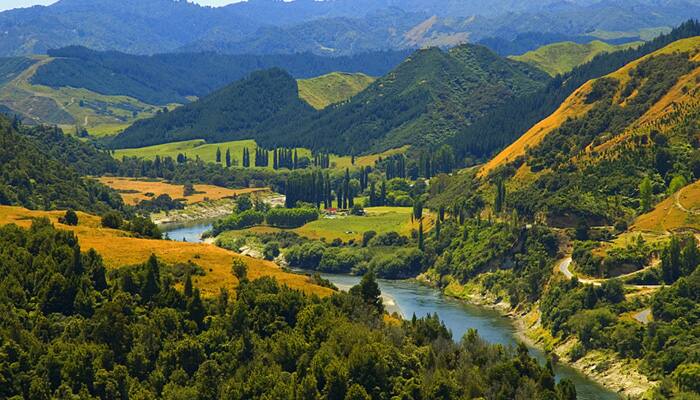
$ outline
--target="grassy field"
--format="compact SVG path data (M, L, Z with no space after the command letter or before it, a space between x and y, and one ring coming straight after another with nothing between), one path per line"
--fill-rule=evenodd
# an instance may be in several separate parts
M231 272L232 261L236 258L244 259L248 267L248 275L252 280L264 276L270 276L291 287L309 293L323 296L331 294L331 290L311 284L305 276L287 273L273 263L241 256L213 245L175 242L163 240L154 240L133 238L124 232L100 227L100 217L78 212L80 224L74 227L59 224L57 219L65 213L59 211L51 212L33 211L17 207L0 206L0 225L14 223L23 227L29 227L32 218L48 217L58 228L73 231L78 238L83 251L93 248L101 254L108 268L116 268L145 262L152 253L160 259L170 264L192 262L204 268L205 275L197 277L194 282L206 297L212 297L218 294L220 287L235 288L238 282Z
M639 216L631 228L636 231L645 231L661 233L685 229L691 229L700 230L700 181L688 186L660 203L650 212Z
M349 99L366 88L375 81L375 78L359 73L352 74L348 73L334 72L329 74L309 79L298 80L299 93L299 97L315 108L320 110L332 104L336 104Z
M189 204L198 203L207 200L218 200L223 198L230 197L253 192L267 190L254 188L240 189L231 189L210 185L194 185L196 193L190 196L185 197L183 193L184 189L183 185L174 185L166 182L155 180L140 180L132 178L110 177L102 177L97 179L102 183L118 191L125 202L130 205L137 205L140 201L151 199L163 194L167 194L174 199L183 199Z
M339 216L331 218L321 218L302 227L290 230L309 239L316 240L324 239L329 242L337 238L346 241L353 239L357 241L361 240L364 232L374 231L380 234L388 232L395 231L403 235L410 236L413 229L418 229L419 223L411 221L412 208L406 207L374 207L365 209L367 216ZM270 233L282 231L281 229L264 226L250 228L246 230L225 232L221 235L222 239L232 239L250 233ZM424 215L424 230L428 231L434 224L434 219L432 215Z
M585 44L580 44L573 42L564 42L547 45L519 56L513 56L512 59L530 64L544 71L553 76L571 71L575 67L590 61L597 55L606 52L612 52L639 45L643 42L634 42L616 46L600 41L595 41Z
M222 154L222 165L225 161L225 154L227 149L231 151L232 159L237 161L239 165L242 158L243 149L247 148L253 155L258 144L253 140L243 140L209 144L200 139L176 142L140 148L115 150L114 157L118 159L125 157L137 157L147 159L153 159L157 156L164 157L168 156L174 158L179 154L183 154L190 158L198 157L206 162L216 162L216 153L219 148ZM382 153L360 156L355 159L355 166L373 166L378 158L406 152L410 146L403 147L386 151ZM331 155L331 167L340 169L353 168L352 159L348 156ZM308 149L298 147L297 152L300 157L312 157L312 152ZM270 152L270 160L268 169L273 167L273 156Z

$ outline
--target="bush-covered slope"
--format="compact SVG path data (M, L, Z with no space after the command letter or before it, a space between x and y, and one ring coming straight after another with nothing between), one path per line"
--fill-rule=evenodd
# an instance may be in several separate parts
M63 150L56 149L47 153L46 144L41 144L33 138L18 133L8 120L0 116L0 205L19 205L34 209L71 209L98 212L103 212L110 209L122 207L122 201L116 193L95 181L81 176L74 168L70 166L73 162L86 168L86 164L92 160L79 161L82 150L76 150L81 146L75 142L73 151L66 146L62 146ZM60 154L61 158L52 158L51 153ZM42 138L41 134L34 132L35 138ZM106 164L112 163L105 159ZM89 157L98 155L93 153Z
M349 99L369 86L376 79L361 73L353 74L334 72L323 76L307 79L298 80L299 94L300 97L316 109L322 109L332 104L336 104Z
M312 107L299 98L297 83L290 75L279 69L254 72L248 77L213 93L200 100L147 120L139 121L117 136L110 144L116 148L142 147L157 144L194 139L204 139L215 142L254 138L287 122L296 120L314 112Z
M675 42L606 76L588 83L581 88L542 126L534 128L495 159L498 163L484 167L485 171L502 178L511 178L509 204L522 215L533 216L544 211L552 223L570 225L582 220L592 224L611 224L619 221L627 223L638 211L648 211L656 196L674 192L686 183L699 178L700 170L694 171L691 160L699 157L697 130L700 96L697 84L700 74L700 36ZM644 180L648 180L648 190L642 188Z
M546 72L552 76L569 72L578 66L590 61L599 54L606 52L608 53L628 48L634 46L641 45L641 42L635 42L617 46L611 45L601 41L593 41L589 43L583 44L571 42L564 42L547 45L519 56L513 56L512 59L530 64Z
M323 57L310 54L273 55L265 56L241 55L221 55L213 53L184 53L147 56L132 55L115 52L99 52L80 47L70 47L48 52L57 59L40 67L29 82L55 88L64 87L83 88L105 95L123 95L132 97L150 104L187 103L189 96L202 97L257 70L276 67L284 69L297 78L309 78L337 71L352 73L358 72L373 76L383 75L401 62L409 53L405 51L374 52L347 57Z

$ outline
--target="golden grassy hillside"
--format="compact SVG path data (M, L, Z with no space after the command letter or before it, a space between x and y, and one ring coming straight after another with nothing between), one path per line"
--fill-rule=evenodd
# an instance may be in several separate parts
M102 177L98 179L101 183L118 191L126 204L135 205L144 200L152 199L165 193L174 199L183 199L189 204L205 201L205 199L214 200L261 191L268 189L249 188L243 189L230 189L212 185L194 185L196 193L190 196L184 197L184 185L175 185L163 181L145 180L141 180L132 178L110 177Z
M252 280L264 276L272 276L281 283L309 294L315 294L323 296L331 294L332 290L311 284L305 276L288 273L273 263L242 256L209 244L199 244L134 238L125 232L100 227L100 217L79 212L79 225L75 227L59 224L57 219L65 213L58 211L33 211L18 207L0 206L0 225L13 223L23 227L29 227L33 218L48 217L58 228L73 231L78 238L83 251L93 248L103 256L107 268L116 268L145 262L152 253L160 259L170 264L192 262L203 268L206 274L195 279L195 286L199 288L205 296L213 296L218 294L221 287L233 288L237 287L237 281L231 272L231 265L235 258L242 258L248 266L248 275Z
M493 158L480 169L479 176L484 177L490 172L499 167L513 161L526 153L527 149L536 145L568 119L582 116L592 108L594 104L586 104L585 99L590 92L595 80L591 80L580 87L551 115L535 125L526 132L517 140ZM694 101L697 97L697 78L700 72L697 68L692 73L682 77L676 85L642 117L630 126L628 130L633 130L645 125L656 124L682 102ZM633 62L606 76L620 81L620 89L630 80L630 72L638 66L643 60L660 55L682 52L689 52L692 60L700 62L700 37L693 37L675 42ZM600 145L594 150L603 150L624 139L625 135L620 135ZM522 168L527 168L525 164Z

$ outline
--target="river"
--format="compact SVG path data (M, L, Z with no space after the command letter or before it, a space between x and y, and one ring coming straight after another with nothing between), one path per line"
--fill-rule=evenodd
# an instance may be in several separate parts
M437 313L440 318L452 332L454 338L458 340L470 329L476 329L481 337L490 342L511 346L517 343L517 331L512 321L495 310L472 305L465 302L445 296L439 291L410 280L390 280L378 279L386 307L389 312L397 312L405 318L411 318L414 314L419 317L429 314ZM555 371L557 379L568 378L575 384L579 400L607 400L620 399L615 393L609 391L572 368L564 364L556 364ZM174 241L201 242L201 234L212 228L210 223L194 224L162 227ZM358 283L361 278L356 276L331 274L321 274L323 278L330 280L341 290L346 290ZM545 362L545 356L539 348L530 347L531 354L541 362Z

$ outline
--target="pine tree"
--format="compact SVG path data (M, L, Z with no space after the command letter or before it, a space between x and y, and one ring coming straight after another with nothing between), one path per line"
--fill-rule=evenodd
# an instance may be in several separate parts
M418 236L418 246L421 251L425 251L424 244L424 231L422 218L419 223Z
M230 149L227 149L225 157L226 167L229 168L231 167L231 156Z
M142 288L141 293L143 299L147 301L151 300L159 293L160 289L160 282L159 265L156 256L152 254L146 264L146 274Z
M504 209L506 194L505 182L501 179L499 179L496 185L496 195L494 205L494 211L497 213L501 213Z
M387 191L386 180L383 180L381 185L380 194L380 206L386 206L387 204Z
M440 240L441 228L441 222L439 218L436 221L435 227L435 231L436 241L438 241Z
M668 284L674 283L680 276L680 271L681 267L680 263L681 253L681 245L679 239L675 236L673 236L668 246L664 250L662 254L662 264L661 262L663 280Z
M185 297L189 298L192 296L193 292L193 286L190 272L188 271L186 275L184 286L184 293Z
M651 210L653 198L653 192L651 179L647 175L642 181L639 186L640 198L640 205L643 212L647 212Z
M193 321L201 328L203 323L204 318L206 314L206 311L202 302L199 289L195 289L192 296L189 300L187 304L187 312L189 319Z
M221 159L222 155L221 151L219 147L217 147L216 152L216 163L221 163Z

